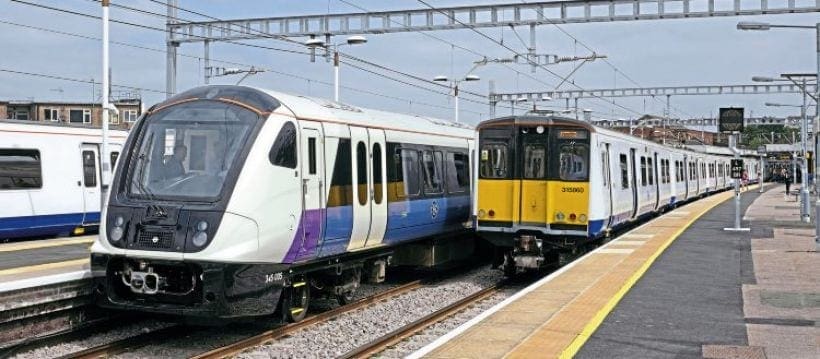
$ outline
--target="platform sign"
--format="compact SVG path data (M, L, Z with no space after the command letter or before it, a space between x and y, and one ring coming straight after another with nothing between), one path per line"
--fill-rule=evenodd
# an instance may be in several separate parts
M719 132L739 132L743 131L744 125L744 108L719 108Z
M762 145L758 147L757 152L761 154L767 153L766 152L766 146L764 145Z
M732 159L730 164L731 170L731 178L734 179L740 179L742 178L743 166L743 160L741 159Z

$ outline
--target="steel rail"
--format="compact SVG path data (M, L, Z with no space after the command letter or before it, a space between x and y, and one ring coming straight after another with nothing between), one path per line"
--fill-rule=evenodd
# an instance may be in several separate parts
M167 340L187 333L179 328L179 325L173 325L164 328L126 338L59 357L57 359L94 359L104 357L108 357L134 349L149 345L158 339Z
M448 318L474 304L496 293L503 286L502 282L478 291L462 299L432 313L418 320L397 329L373 341L363 345L339 357L344 359L353 358L367 358L379 353L391 346L404 340L409 337L414 335L436 323Z
M335 308L331 310L314 315L296 323L293 323L278 327L233 343L192 357L192 359L202 359L223 358L237 354L247 349L267 343L307 327L330 320L340 315L363 307L370 304L414 290L422 286L422 280L416 280L390 289L352 303Z

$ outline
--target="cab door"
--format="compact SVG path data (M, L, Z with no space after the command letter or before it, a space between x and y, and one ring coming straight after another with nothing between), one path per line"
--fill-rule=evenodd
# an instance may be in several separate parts
M98 144L82 144L80 150L81 159L80 163L82 170L82 177L78 184L81 187L83 195L83 225L99 223L100 219L101 199L100 172Z
M547 204L547 176L548 152L547 142L548 130L538 134L534 128L521 135L521 177L519 181L520 190L519 203L519 223L523 226L531 226L544 227L548 221Z
M351 135L353 178L353 225L348 250L355 250L363 248L366 245L370 230L371 218L371 186L370 175L371 171L370 158L370 143L368 130L364 128L350 126Z
M371 210L370 227L365 245L368 247L381 244L386 230L387 220L387 187L385 134L383 130L368 129L369 140L370 160L370 174L368 178L370 190L370 206Z
M303 211L300 223L303 236L299 257L315 255L323 232L324 214L324 172L324 145L321 126L314 124L302 124L300 149L301 155L302 191Z

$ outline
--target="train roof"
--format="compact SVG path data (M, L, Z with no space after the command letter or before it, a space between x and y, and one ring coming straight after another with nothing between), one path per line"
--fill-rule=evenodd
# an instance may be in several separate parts
M55 123L35 121L17 120L0 120L0 132L13 132L44 133L74 135L101 136L101 128L97 127L91 127L84 125L65 123ZM109 129L110 135L125 138L129 133L125 130Z
M582 127L587 129L591 132L595 132L599 129L587 122L565 117L549 115L543 116L526 115L516 116L514 115L482 121L475 129L481 129L489 127L515 125L568 125Z
M256 87L227 85L211 85L193 88L152 107L149 112L153 112L174 104L201 98L215 98L240 103L262 115L273 113L281 113L285 107L291 115L298 119L354 125L391 130L410 131L429 134L444 135L466 138L474 138L474 129L468 125L430 117L397 113L359 107L319 98L290 94Z

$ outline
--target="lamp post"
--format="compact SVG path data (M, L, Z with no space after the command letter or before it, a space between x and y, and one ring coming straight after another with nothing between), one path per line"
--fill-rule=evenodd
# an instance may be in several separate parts
M481 79L479 76L467 73L467 75L460 79L452 81L449 80L447 76L441 75L434 77L433 81L440 82L450 82L450 86L453 90L454 102L454 122L459 124L459 86L461 82L477 81Z
M820 23L816 23L814 26L808 25L773 25L768 23L754 22L741 22L737 24L737 29L742 30L752 30L765 31L774 28L814 29L815 33L816 67L816 78L820 81ZM820 185L815 180L815 192L818 194L815 202L815 239L816 249L820 251ZM817 106L815 114L815 124L820 126L820 106ZM820 99L820 83L815 87L815 93L813 97L817 100ZM816 141L818 136L815 136L815 155L820 149L820 142ZM820 168L820 161L815 161L815 176Z
M809 197L808 164L807 151L807 136L808 130L807 107L807 95L804 90L803 101L803 105L794 105L766 102L764 106L773 107L787 107L800 108L801 112L801 150L802 154L801 177L801 219L805 222L810 222ZM804 77L803 82L803 87L805 90L806 81Z
M334 77L334 101L339 102L340 76L339 70L340 64L340 58L338 48L342 46L351 45L359 45L364 44L368 41L364 36L356 35L347 38L345 43L337 44L339 43L327 44L321 40L313 38L306 41L305 46L313 49L321 47L329 50L332 48L333 55Z

